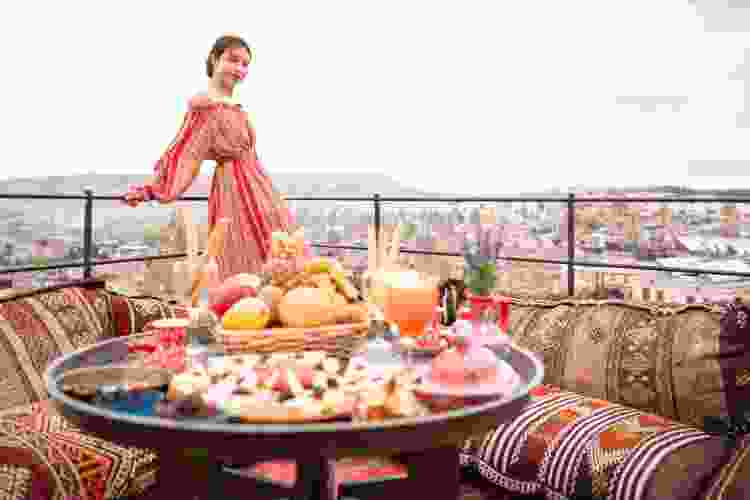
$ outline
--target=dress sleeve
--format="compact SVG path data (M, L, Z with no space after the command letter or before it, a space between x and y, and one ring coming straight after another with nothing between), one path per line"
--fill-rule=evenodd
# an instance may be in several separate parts
M215 138L215 122L210 109L192 109L187 112L177 136L154 166L154 180L151 186L154 198L162 203L169 203L178 198L189 189L200 170L201 163L205 160L210 159Z

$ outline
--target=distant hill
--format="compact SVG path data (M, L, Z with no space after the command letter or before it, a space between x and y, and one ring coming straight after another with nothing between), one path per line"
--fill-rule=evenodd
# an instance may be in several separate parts
M369 196L377 192L384 196L435 197L451 195L423 191L416 188L402 185L386 175L367 173L356 174L322 173L278 173L272 175L272 180L279 189L290 196L349 197ZM41 234L70 233L79 234L82 225L83 201L47 200L0 200L0 238L3 232L15 232L8 224L21 224L16 220L21 220L32 228L31 233L37 237ZM130 184L140 184L150 179L148 175L91 174L0 180L0 194L82 194L84 186L91 186L96 195L122 195ZM94 201L94 218L95 238L108 239L138 240L143 234L143 227L147 224L165 224L171 216L173 209L162 206L143 206L132 210L117 201ZM205 197L210 191L211 175L201 175L186 194ZM207 224L207 203L195 203L192 216L197 223Z
M376 193L386 196L447 196L440 193L423 191L415 187L405 186L386 175L377 173L329 173L312 172L308 173L274 173L271 177L275 185L290 196L340 196L344 197L369 195ZM91 186L95 194L104 195L123 194L129 184L139 184L148 180L149 175L109 174L93 174L88 174L0 180L0 193L67 194L80 194L85 186ZM210 192L211 175L200 175L187 194L191 195L206 195Z
M466 197L466 195L426 191L412 186L405 186L389 176L379 173L352 173L301 172L297 173L272 173L271 177L275 185L283 192L291 196L315 196L346 197L368 196L378 192L381 196L428 197ZM100 174L92 173L78 175L23 178L0 180L0 193L19 194L80 194L85 186L91 186L95 194L104 195L116 195L123 194L129 184L141 184L149 179L149 175L113 174ZM725 189L696 189L683 186L672 185L670 186L635 186L624 188L618 188L587 186L577 186L573 191L580 192L590 191L615 193L643 192L664 193L686 196L741 196L750 197L750 188L742 189L729 188ZM211 175L200 175L187 194L199 196L208 194L210 190ZM568 189L555 189L520 193L513 196L566 196ZM495 193L481 193L482 186L477 186L477 197L484 196L488 197L499 196Z

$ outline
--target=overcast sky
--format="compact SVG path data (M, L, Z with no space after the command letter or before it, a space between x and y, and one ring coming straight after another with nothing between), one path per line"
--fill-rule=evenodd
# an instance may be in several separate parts
M750 160L750 128L737 129L736 114L745 107L743 82L729 79L750 46L750 33L706 32L704 20L687 0L456 1L255 0L191 3L160 0L146 3L104 1L83 8L83 2L15 2L5 13L0 38L3 47L2 178L86 173L150 173L153 163L175 135L188 97L206 86L203 62L215 38L225 32L240 32L255 49L255 60L239 95L256 121L259 149L269 171L383 172L407 184L430 190L473 191L508 193L581 184L610 185L684 183L700 187L735 186L748 180L741 168L688 176L688 160ZM676 113L667 105L647 114L635 105L617 104L617 96L680 96L688 100Z

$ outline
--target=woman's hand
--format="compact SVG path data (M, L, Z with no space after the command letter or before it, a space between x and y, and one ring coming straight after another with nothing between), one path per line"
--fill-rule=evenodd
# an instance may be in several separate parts
M137 207L141 203L153 199L153 193L149 185L141 186L133 186L131 185L123 198L123 202L132 207Z
M144 194L141 192L130 191L124 195L123 199L124 203L131 207L136 207L145 200Z

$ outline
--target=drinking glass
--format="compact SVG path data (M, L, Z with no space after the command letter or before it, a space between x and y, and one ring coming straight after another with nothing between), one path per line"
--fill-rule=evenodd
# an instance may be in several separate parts
M396 323L401 337L417 337L422 335L427 327L433 319L438 302L438 296L437 279L429 276L414 276L415 272L406 272L402 277L386 285L384 300L384 311L385 319L390 323Z
M189 324L189 320L181 318L166 318L152 321L150 327L157 332L159 343L166 349L179 347L183 344L186 333L186 329Z

